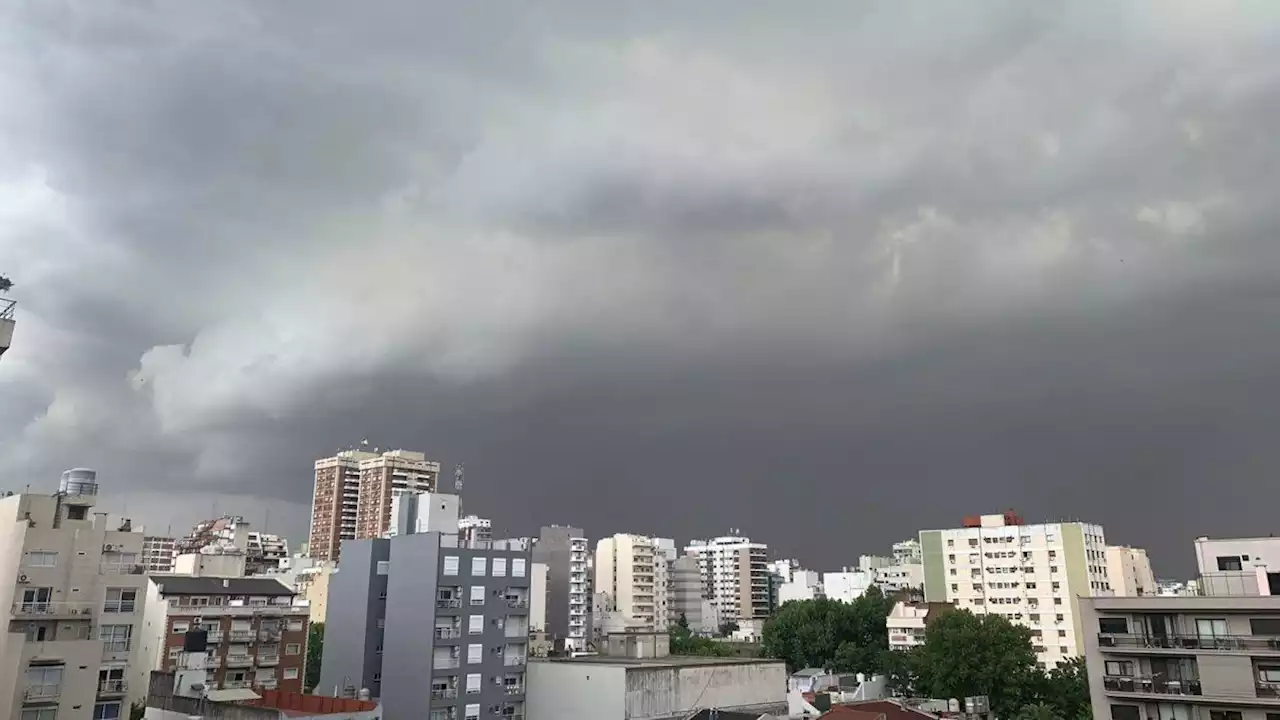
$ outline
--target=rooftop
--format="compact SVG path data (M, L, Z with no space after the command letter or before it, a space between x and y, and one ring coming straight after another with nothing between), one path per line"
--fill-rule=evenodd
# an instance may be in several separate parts
M1137 612L1155 610L1167 610L1177 612L1220 611L1261 611L1280 612L1280 596L1238 595L1150 595L1134 597L1117 597L1105 596L1081 597L1081 601L1086 601L1099 610L1122 612L1130 611Z
M605 665L640 668L671 668L705 666L723 666L757 664L783 664L783 660L773 659L696 656L678 656L671 655L658 658L639 658L600 656L582 656L574 658L529 658L529 662Z
M297 593L276 579L263 577L227 578L159 574L151 576L162 594L193 595L246 595L269 596L293 596Z

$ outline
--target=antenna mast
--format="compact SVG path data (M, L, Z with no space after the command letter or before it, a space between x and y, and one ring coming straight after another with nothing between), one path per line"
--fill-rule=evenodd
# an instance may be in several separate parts
M454 484L455 492L458 496L459 514L461 516L462 506L462 493L464 485L464 473L465 463L459 463L455 465L454 476Z

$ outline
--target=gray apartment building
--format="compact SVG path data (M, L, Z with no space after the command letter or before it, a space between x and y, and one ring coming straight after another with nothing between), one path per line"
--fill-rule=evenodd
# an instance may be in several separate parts
M593 591L592 584L591 555L587 538L581 528L553 525L542 527L533 549L533 561L545 565L547 570L545 608L547 636L557 651L584 651L588 649L588 640L592 637L591 604Z
M430 531L381 539L343 541L340 564L330 583L325 646L318 694L339 694L366 689L381 702L387 720L478 720L482 718L524 718L525 675L529 637L530 549L524 541L466 541L451 533Z

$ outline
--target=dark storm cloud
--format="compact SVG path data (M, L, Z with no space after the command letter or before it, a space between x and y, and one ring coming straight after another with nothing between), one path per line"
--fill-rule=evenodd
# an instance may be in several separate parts
M1267 532L1265 479L1280 463L1270 441L1280 245L1274 241L1280 37L1270 3L832 3L785 9L713 3L605 7L595 4L296 3L161 7L108 3L26 3L7 10L0 75L0 270L15 278L23 312L17 344L0 365L0 472L10 485L48 484L64 466L97 465L130 512L153 524L184 523L217 507L301 533L310 492L309 460L364 437L469 464L469 506L519 533L552 522L689 537L739 527L815 565L834 566L962 514L1016 506L1032 517L1080 516L1105 523L1113 540L1151 547L1159 568L1183 573L1196 533Z

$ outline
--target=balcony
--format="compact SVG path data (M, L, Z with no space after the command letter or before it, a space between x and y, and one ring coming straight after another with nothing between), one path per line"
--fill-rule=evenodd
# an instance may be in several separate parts
M447 670L458 669L460 666L460 658L435 658L433 661L433 669L440 670Z
M1132 634L1112 634L1104 633L1098 635L1099 649L1105 652L1122 649L1127 652L1135 650L1145 651L1183 653L1188 650L1236 653L1280 653L1280 636L1230 635L1202 635L1172 634L1160 637Z
M223 682L222 687L224 689L246 689L250 688L251 684L249 681L245 680L233 681L229 680Z
M528 660L523 655L516 657L504 657L504 666L512 667L525 666Z
M143 575L146 571L146 567L138 563L102 562L99 567L100 573L110 573L136 575Z
M232 630L229 634L230 640L233 642L252 642L255 638L255 633L250 630Z
M258 640L261 642L275 642L279 641L281 634L281 630L260 630L258 634Z
M461 599L438 599L435 606L439 609L452 609L461 608Z
M460 628L450 627L435 627L435 638L441 640L451 640L461 638L462 634Z
M226 657L226 666L230 668L244 668L251 667L254 661L253 657L248 655L230 655Z
M68 618L72 619L82 617L88 620L96 606L96 603L76 602L29 602L21 601L14 604L11 611L14 618L36 618L57 619Z
M525 689L523 685L505 685L504 690L505 694L509 696L520 695L525 694Z
M456 699L457 695L457 688L436 688L431 690L431 698L434 700L449 700Z
M1148 676L1104 676L1104 688L1109 692L1133 694L1144 694L1186 696L1202 696L1202 689L1199 681L1170 681Z
M108 696L123 695L127 693L127 681L123 680L104 680L99 682L98 694L101 696Z
M278 665L280 661L280 657L278 653L270 654L260 654L257 655L257 665L261 667L269 667Z
M273 678L259 681L255 681L254 685L263 690L274 690L278 688L278 680Z
M60 697L61 691L61 687L58 683L57 685L37 685L29 686L24 689L23 696L24 702L48 702L56 700Z
M210 644L217 644L223 641L224 637L222 632L209 632L207 635L207 642Z
M522 608L520 609L528 608L529 603L527 599L511 598L507 598L506 603L509 608Z

